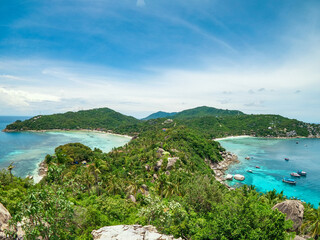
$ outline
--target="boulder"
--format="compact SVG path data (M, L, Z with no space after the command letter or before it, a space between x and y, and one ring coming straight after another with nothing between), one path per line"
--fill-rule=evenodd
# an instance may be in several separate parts
M164 159L160 159L158 162L157 160L156 167L159 168L162 166L163 160Z
M150 225L146 226L136 225L118 225L116 226L107 226L91 232L92 235L94 240L150 240L174 240L176 239L172 236L165 235L158 232L155 227ZM178 239L181 240L181 238Z
M233 180L233 176L231 174L227 174L225 178L225 180Z
M145 169L146 171L150 171L150 169L151 169L149 165L147 165L149 164L145 165Z
M148 186L146 184L142 184L141 187L143 189L146 191L148 191Z
M295 236L294 240L305 240L307 239L300 236L296 235L298 236Z
M234 179L241 181L242 181L246 178L244 176L239 174L235 174L234 177Z
M294 231L298 230L302 223L303 219L304 211L304 207L302 203L300 201L296 200L287 200L285 201L277 204L271 209L276 209L276 208L281 212L285 214L286 214L286 219L291 219L293 222L294 223L292 231L293 230Z
M11 219L11 215L7 209L0 203L0 239L6 239L6 236L4 232L5 230L9 230L9 220Z
M129 194L128 199L135 203L136 202L136 198L132 195L130 195Z
M168 161L167 168L165 169L170 170L171 170L174 165L179 158L180 157L171 157L173 158L168 158Z

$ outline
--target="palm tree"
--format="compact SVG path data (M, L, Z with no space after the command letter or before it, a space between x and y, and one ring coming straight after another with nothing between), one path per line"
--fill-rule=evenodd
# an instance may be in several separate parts
M10 173L11 179L11 183L13 179L12 171L15 166L12 164L15 162L11 162L7 169L8 169L8 170Z
M311 234L311 235L314 239L318 239L320 234L320 203L318 209L312 209L311 207L310 211L307 211L305 217L306 219L304 223L302 224L301 229Z

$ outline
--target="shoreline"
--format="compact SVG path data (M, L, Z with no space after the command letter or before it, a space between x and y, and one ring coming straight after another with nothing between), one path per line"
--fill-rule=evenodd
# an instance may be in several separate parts
M211 140L216 141L220 141L230 139L250 138L257 138L274 139L286 139L284 140L293 139L319 139L320 137L316 136L309 136L307 137L303 136L287 137L283 137L277 136L279 137L267 136L259 136L243 135L239 135L237 136L230 136L219 138L215 138Z
M37 130L27 130L19 131L7 130L3 129L2 132L9 132L7 133L14 132L23 132L40 133L59 132L63 133L64 132L74 133L79 132L96 133L100 134L113 135L113 136L129 138L129 142L135 137L123 134L120 134L114 133L109 130L86 129L57 129ZM44 162L44 160L41 160L41 161L37 163L37 167L34 170L31 175L27 175L28 178L33 179L35 184L40 182L44 176L46 176L48 170L47 166Z
M212 170L213 170L215 175L214 174L215 179L230 190L232 190L236 189L230 186L226 183L225 175L225 171L228 170L228 169L230 165L240 163L236 154L226 151L222 152L220 152L221 157L222 155L223 161L217 162L218 163L213 163L209 162L206 158L205 160L209 165Z
M21 131L9 130L4 129L1 131L9 133L12 132L32 132L37 133L54 132L86 132L99 133L112 135L129 138L131 139L134 137L125 134L121 134L110 132L110 130L106 130L88 129L55 129L37 130L25 130Z

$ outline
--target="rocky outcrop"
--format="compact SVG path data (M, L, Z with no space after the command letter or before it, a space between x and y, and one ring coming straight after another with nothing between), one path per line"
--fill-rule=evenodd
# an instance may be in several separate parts
M233 180L233 175L229 174L227 174L225 178L225 180Z
M0 239L6 239L6 236L4 232L5 230L9 230L9 221L11 218L11 216L8 210L0 203Z
M176 239L172 236L165 235L158 232L155 227L150 225L146 226L136 225L118 225L116 226L108 226L101 228L97 230L93 230L91 234L93 235L93 239L96 240L150 240L172 240Z
M245 178L244 176L239 174L235 174L234 177L235 181L236 180L242 181L246 179Z
M135 203L136 202L136 198L132 195L130 195L129 194L128 199Z
M40 177L41 178L42 178L47 175L48 169L48 168L47 164L43 161L39 164L38 174Z
M230 164L237 163L239 162L238 158L236 155L229 152L220 152L221 155L223 159L223 161L216 163L211 163L210 165L211 169L213 169L215 173L215 175L218 181L222 181L223 179L224 172L227 170Z
M306 238L299 236L295 236L294 240L306 240Z
M304 211L304 207L300 201L296 200L287 200L285 201L277 204L271 209L276 209L276 208L281 212L285 214L286 214L286 219L291 219L293 222L294 223L293 228L292 230L294 231L298 230L302 223L303 219Z
M168 158L168 163L166 168L167 170L171 170L175 164L178 159L179 161L179 157L171 157L173 158Z

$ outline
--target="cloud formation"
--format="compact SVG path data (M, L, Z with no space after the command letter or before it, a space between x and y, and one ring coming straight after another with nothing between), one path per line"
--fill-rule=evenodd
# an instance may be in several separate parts
M146 5L144 0L137 0L136 6L137 5L139 7L144 7Z

